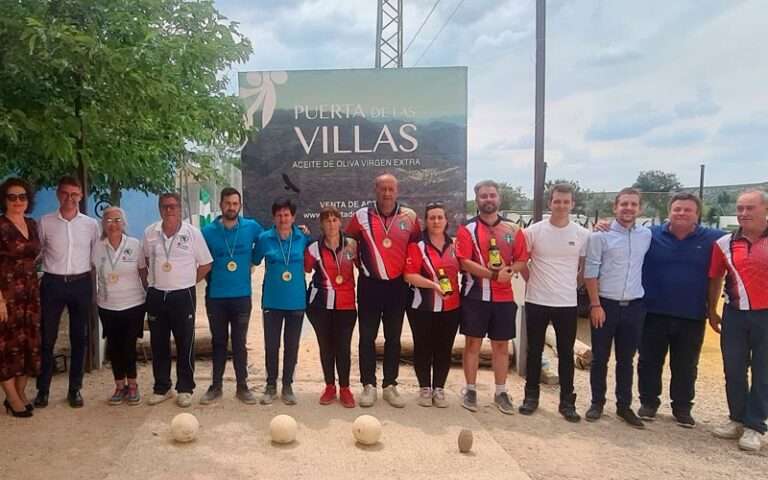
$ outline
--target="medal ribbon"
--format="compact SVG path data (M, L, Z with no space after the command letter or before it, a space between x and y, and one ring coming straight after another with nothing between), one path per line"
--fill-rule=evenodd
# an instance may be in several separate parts
M112 247L108 240L104 239L107 244L105 249L109 262L112 272L114 272L119 261L126 243L126 239L125 235L123 235L114 260L113 259L110 251Z
M224 240L227 251L230 259L234 261L234 253L239 232L239 228L240 224L238 219L237 224L235 231L234 239L231 249L227 238L227 231L228 230L224 229ZM222 224L222 228L224 228L223 226Z
M279 232L277 232L277 238L286 268L289 266L292 249L292 244L293 232L291 231L289 235L289 241L287 255L285 249L284 249L282 240L281 240Z

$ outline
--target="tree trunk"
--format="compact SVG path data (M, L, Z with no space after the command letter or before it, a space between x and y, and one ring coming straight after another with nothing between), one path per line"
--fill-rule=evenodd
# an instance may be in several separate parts
M113 206L119 207L121 203L122 192L120 186L116 182L112 181L110 183L110 205Z

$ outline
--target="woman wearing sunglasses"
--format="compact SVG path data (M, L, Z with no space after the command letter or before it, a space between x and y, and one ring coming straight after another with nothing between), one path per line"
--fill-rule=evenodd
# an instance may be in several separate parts
M129 405L138 405L141 401L137 380L136 349L136 340L143 336L147 274L146 261L139 240L126 235L127 221L125 213L120 207L110 207L104 210L102 218L102 239L94 246L92 260L97 272L97 300L99 313L107 343L107 351L112 367L115 384L114 392L108 401L110 405L119 405L126 401Z
M446 232L447 224L446 208L441 202L427 204L425 211L425 229L419 242L409 244L404 278L412 287L412 297L407 311L414 342L414 365L420 388L418 404L425 407L434 406L443 408L448 406L443 388L450 368L451 354L460 319L460 298L458 280L459 264L456 256L453 242Z
M4 406L7 413L19 418L32 417L33 406L25 396L25 388L29 377L38 375L40 368L40 309L39 284L36 272L36 261L41 249L36 221L26 216L33 208L33 190L27 182L18 178L9 178L0 185L0 268L0 383L5 394Z

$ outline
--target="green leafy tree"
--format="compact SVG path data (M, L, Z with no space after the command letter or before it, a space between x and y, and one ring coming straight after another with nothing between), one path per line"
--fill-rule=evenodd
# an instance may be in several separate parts
M188 166L190 146L221 148L236 146L245 136L242 107L236 97L226 95L227 78L221 74L234 63L246 61L252 50L249 41L238 32L236 23L226 21L210 1L159 0L0 0L0 45L0 167L0 174L17 173L40 185L52 185L60 175L77 171L87 172L92 192L111 192L114 203L121 188L131 188L155 193L173 187L176 172ZM213 173L209 155L195 155L195 172Z
M668 209L667 205L670 197L670 193L680 189L682 185L675 174L671 173L667 173L659 170L650 170L640 172L633 186L643 192L643 199L646 206L646 213L650 216L656 216L662 221L668 217Z

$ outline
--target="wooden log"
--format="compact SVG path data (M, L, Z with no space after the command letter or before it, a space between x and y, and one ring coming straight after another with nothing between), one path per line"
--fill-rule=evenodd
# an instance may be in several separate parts
M577 339L576 338L574 345L574 359L576 368L585 369L590 367L592 360L592 354L591 347ZM553 327L551 325L547 327L545 335L545 343L552 348L557 356L557 350L556 335Z

